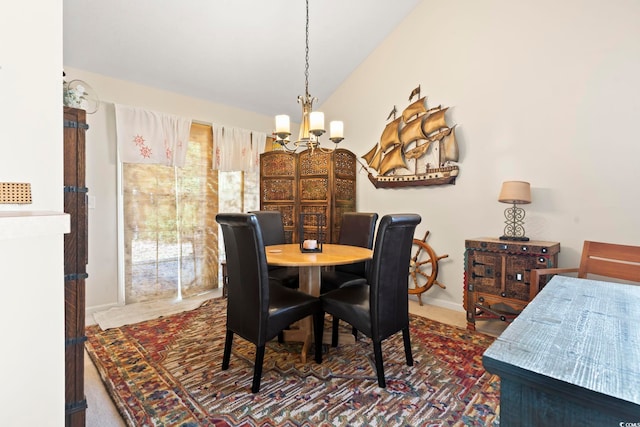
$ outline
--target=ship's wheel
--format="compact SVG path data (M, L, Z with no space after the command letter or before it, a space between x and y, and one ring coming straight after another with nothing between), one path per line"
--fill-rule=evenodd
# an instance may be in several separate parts
M430 231L426 231L423 240L413 239L413 246L415 249L415 253L410 262L410 272L411 280L408 290L409 294L414 294L418 295L419 304L422 305L421 295L428 290L435 284L445 289L445 285L437 281L438 267L438 261L449 256L447 255L437 256L435 252L426 241Z

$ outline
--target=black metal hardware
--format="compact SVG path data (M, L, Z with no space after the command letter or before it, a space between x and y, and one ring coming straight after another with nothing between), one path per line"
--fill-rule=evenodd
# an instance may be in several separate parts
M64 188L64 192L67 193L86 193L88 192L88 188L86 187L66 186Z
M84 399L82 400L65 404L65 414L71 414L77 412L78 412L87 408L87 401L88 400Z
M85 279L89 277L88 273L71 273L73 274L68 274L64 276L64 280L67 281L77 280L81 279Z
M67 128L82 129L86 130L89 129L89 125L85 123L79 123L76 121L68 120L64 120L64 127Z
M85 336L79 336L81 337L77 337L66 339L65 342L65 347L66 347L78 344L83 343L87 341L87 337Z

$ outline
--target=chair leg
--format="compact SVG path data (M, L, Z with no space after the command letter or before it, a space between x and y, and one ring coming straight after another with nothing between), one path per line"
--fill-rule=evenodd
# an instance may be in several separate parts
M374 352L374 356L376 369L378 380L379 387L384 388L386 387L382 357L381 342L377 342L373 341Z
M261 376L264 356L265 350L265 345L261 346L256 346L256 354L254 366L254 371L252 387L252 393L258 393L260 389Z
M354 327L352 327L352 335L353 335L355 340L357 341L358 339L358 330Z
M333 347L337 347L338 343L338 338L339 322L339 318L335 316L333 316L332 329L332 333L331 346Z
M229 366L230 356L233 339L233 333L232 331L227 329L226 333L225 344L223 355L222 370L227 370Z
M404 345L405 353L407 364L409 366L413 366L413 360L411 346L410 341L409 328L407 327L403 329L402 329Z
M278 333L277 342L280 343L284 343L284 335L283 331L281 331Z
M324 311L319 313L314 314L314 330L315 352L315 361L320 364L322 361L322 348L323 338L324 316Z

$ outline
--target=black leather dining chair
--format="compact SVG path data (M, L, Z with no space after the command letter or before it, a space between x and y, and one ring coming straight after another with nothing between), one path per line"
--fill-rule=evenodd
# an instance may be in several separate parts
M357 246L372 249L378 217L378 213L356 212L345 212L342 217L341 227L338 238L338 244ZM322 272L320 293L322 294L340 287L366 283L366 271L370 262L367 261L350 264L335 266L333 270L327 270ZM337 325L340 320L334 316L333 323ZM353 334L357 339L357 330L353 327ZM338 330L336 325L333 330Z
M407 365L413 366L409 330L408 293L408 279L412 245L415 228L421 221L421 216L414 214L395 214L382 216L376 235L373 258L367 273L367 283L339 288L321 295L323 311L347 322L372 340L379 387L386 387L383 364L381 343L385 339L402 330ZM332 346L336 346L337 331L335 321Z
M322 351L323 315L319 299L296 290L284 287L269 279L262 233L256 215L237 213L221 213L216 216L216 221L221 225L227 259L228 289L226 335L222 365L223 370L228 369L234 333L256 345L256 350L253 380L251 391L255 393L259 392L266 343L291 324L310 315L314 316L315 361L321 363Z
M248 212L256 216L262 231L263 241L265 246L292 243L286 241L285 233L282 215L280 211L266 210ZM269 277L277 281L282 285L289 288L297 289L299 286L299 272L297 267L268 266L269 272Z
M378 213L352 212L343 213L341 226L338 238L338 244L357 246L372 249L375 233L375 229L378 218ZM366 283L366 271L369 261L343 265L338 265L332 270L322 271L321 294L345 286Z

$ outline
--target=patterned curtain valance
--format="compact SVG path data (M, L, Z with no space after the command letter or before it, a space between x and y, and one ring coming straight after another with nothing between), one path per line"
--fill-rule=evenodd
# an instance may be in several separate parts
M163 113L146 110L141 108L115 104L117 143L121 161L127 163L160 164L170 166L183 166L187 150L191 123L190 119Z
M266 140L266 133L224 126L213 125L213 168L222 171L234 171L257 172L259 167L259 155L265 144Z

